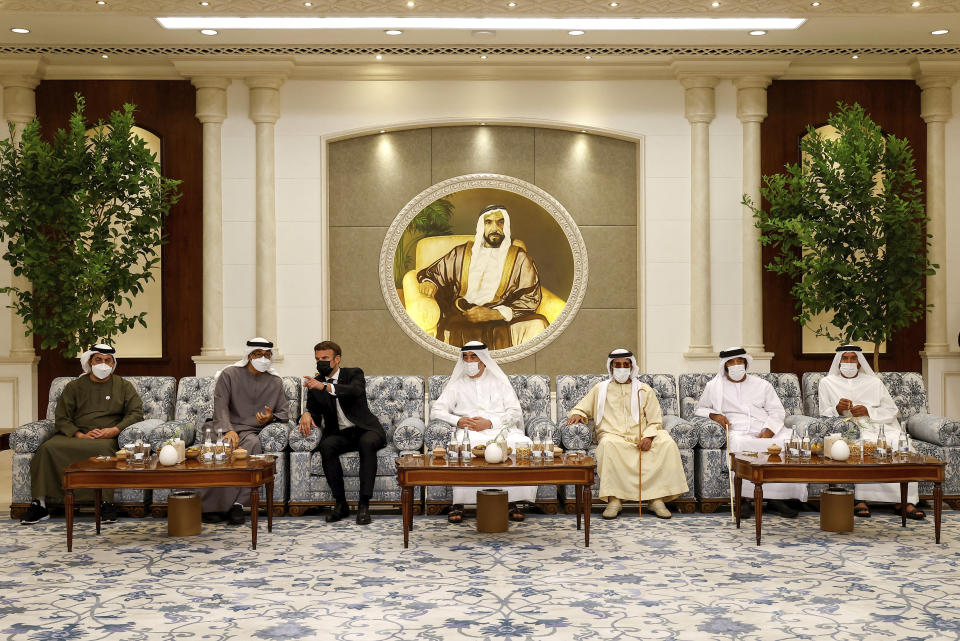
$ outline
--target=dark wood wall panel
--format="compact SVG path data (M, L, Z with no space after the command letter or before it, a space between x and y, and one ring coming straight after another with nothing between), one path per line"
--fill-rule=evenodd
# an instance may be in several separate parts
M886 133L909 139L914 152L916 170L926 190L926 127L920 116L920 89L913 81L776 81L768 89L768 116L762 126L762 173L768 175L781 172L785 164L799 162L799 143L808 125L819 126L826 123L828 115L836 110L837 102L860 103ZM792 284L789 280L763 270L763 306L764 340L766 349L775 353L771 367L776 372L826 371L832 358L827 356L807 356L802 353L801 326L792 319L796 312L795 302L789 291ZM922 319L895 336L887 345L887 353L881 356L881 369L887 371L921 371L920 351L925 339L925 325ZM763 251L764 265L773 259L773 250L766 246Z
M181 197L165 221L166 243L162 248L163 354L161 358L125 358L120 354L119 375L166 375L178 377L193 375L195 370L191 357L200 353L202 337L202 129L195 115L195 90L188 81L122 81L74 80L68 81L43 81L37 90L37 112L45 135L50 138L56 129L64 127L75 106L74 93L81 93L86 99L86 115L91 123L108 117L109 113L127 103L136 104L136 124L155 133L162 139L162 175L183 181L180 186ZM40 417L45 415L49 384L54 377L79 374L78 360L64 358L54 351L42 350L34 342L41 358L38 369Z

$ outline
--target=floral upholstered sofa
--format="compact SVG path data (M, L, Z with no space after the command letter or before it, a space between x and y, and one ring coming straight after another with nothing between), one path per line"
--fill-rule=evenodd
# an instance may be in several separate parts
M55 434L54 419L57 405L64 388L74 377L57 377L51 383L47 407L46 418L20 426L11 435L11 445L13 452L11 516L19 519L32 499L30 471L30 462L41 444ZM175 381L173 377L127 376L123 378L134 386L143 403L144 420L129 426L122 431L118 438L121 447L142 437L152 444L158 439L158 426L173 417ZM149 490L135 489L121 489L114 492L114 502L133 516L142 516L151 497Z
M396 458L407 453L423 453L424 379L418 376L368 376L365 380L366 394L370 409L379 420L387 435L387 445L378 452L377 468L372 503L400 504L400 496L395 463ZM316 429L308 436L303 436L295 425L290 431L290 489L289 506L291 515L301 515L308 507L334 504L334 498L323 472L321 456L318 447L322 431ZM358 500L359 484L359 458L356 451L341 455L347 499L352 502ZM420 496L417 488L414 499Z
M641 374L638 379L655 390L663 415L663 425L678 445L689 490L675 501L683 512L694 512L696 505L694 494L694 449L698 442L698 431L696 426L679 416L676 380L672 374ZM597 448L593 422L565 425L570 412L595 384L607 379L606 374L582 375L559 375L556 380L557 425L562 434L563 446L565 450L583 451L593 457ZM596 498L599 486L599 475L591 491ZM567 488L568 498L573 499L573 488Z
M929 414L925 385L921 374L916 372L878 372L879 376L899 409L899 421L911 436L915 451L946 462L946 477L943 487L944 500L954 509L960 509L960 422L954 419ZM835 417L819 417L819 382L827 374L823 372L807 372L802 376L804 412L809 416L818 416L825 426L824 432L840 432L854 439L860 434L855 423ZM921 496L927 497L932 494L932 483L920 483Z

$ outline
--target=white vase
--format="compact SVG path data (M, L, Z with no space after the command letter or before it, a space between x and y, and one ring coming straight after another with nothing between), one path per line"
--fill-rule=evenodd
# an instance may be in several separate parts
M484 454L485 460L489 463L499 463L503 461L504 457L504 449L496 442L487 444Z
M158 459L160 464L167 466L176 465L179 461L177 450L173 445L167 444L161 450Z
M844 461L848 459L850 455L849 447L846 442L842 440L838 440L833 443L830 452L830 457L835 460L840 461Z

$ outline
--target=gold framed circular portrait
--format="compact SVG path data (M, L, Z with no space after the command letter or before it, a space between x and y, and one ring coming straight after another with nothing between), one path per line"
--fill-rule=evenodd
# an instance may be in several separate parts
M464 343L478 339L487 345L494 357L503 362L521 359L550 344L569 325L584 299L588 275L587 251L578 227L562 204L541 188L517 178L496 174L470 174L447 179L424 190L403 207L388 230L381 249L379 271L382 294L393 317L412 339L435 354L456 360Z

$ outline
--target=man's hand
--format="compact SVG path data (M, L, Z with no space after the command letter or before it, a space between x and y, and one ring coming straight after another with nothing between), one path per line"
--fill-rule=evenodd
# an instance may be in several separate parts
M96 438L87 433L85 433L78 430L74 435L75 438L80 438L91 439Z
M759 433L758 438L771 438L774 436L774 432L768 428L765 428Z
M324 388L325 384L319 381L312 377L304 376L304 386L311 390Z
M120 431L117 427L110 427L108 428L101 428L90 430L87 434L87 438L98 439L107 439L114 438L119 435Z
M649 451L652 445L653 437L644 437L638 444L638 448L642 451Z
M843 413L847 411L851 411L853 407L853 403L849 399L841 398L837 404L836 409L839 415L843 415Z
M579 414L575 413L568 418L567 425L570 425L576 423L587 423L587 419L583 416Z
M730 425L729 421L723 414L715 413L711 413L708 417L718 423L725 428L729 429Z
M862 405L857 405L850 408L851 414L855 417L868 417L869 413L866 407Z
M437 285L427 279L419 284L418 289L421 294L422 295L429 298L433 298L436 293L438 289Z
M477 306L468 310L465 314L466 319L471 322L486 322L498 320L504 320L503 315L498 311L491 308L481 306Z
M229 441L234 449L238 447L239 441L239 436L235 431L231 430L224 434L224 439Z
M304 412L301 417L299 425L299 430L302 435L309 436L312 430L317 427L309 412Z
M264 412L259 412L255 415L257 420L260 425L265 425L272 421L274 417L271 407L264 405Z
M482 431L490 428L492 424L489 420L481 417L464 417L458 420L457 426L466 429L473 431Z

